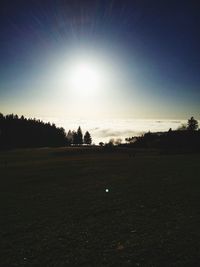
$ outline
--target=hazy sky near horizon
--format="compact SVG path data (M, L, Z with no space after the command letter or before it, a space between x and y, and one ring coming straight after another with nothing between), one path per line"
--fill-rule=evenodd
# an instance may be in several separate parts
M78 119L97 118L159 118L186 119L191 116L195 116L199 120L200 108L200 17L199 13L200 3L196 1L170 1L98 0L89 1L77 0L42 0L16 1L2 0L0 9L0 113L13 113L33 117L62 117Z

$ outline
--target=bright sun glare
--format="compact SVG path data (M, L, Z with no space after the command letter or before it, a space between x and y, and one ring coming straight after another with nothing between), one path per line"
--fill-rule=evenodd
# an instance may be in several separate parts
M99 89L101 85L102 79L100 71L95 65L88 63L84 62L80 62L80 63L74 65L71 69L71 70L69 74L69 86L71 90L75 93L80 94L90 94L94 93L99 90Z

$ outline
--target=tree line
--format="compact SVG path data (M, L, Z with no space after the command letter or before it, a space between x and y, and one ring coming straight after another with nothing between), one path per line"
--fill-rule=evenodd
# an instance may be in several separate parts
M58 127L53 123L46 123L40 120L28 118L28 119L23 116L19 117L18 115L10 114L5 116L0 112L0 149L15 148L40 147L54 147L74 145L80 145L85 144L89 145L93 142L90 134L87 130L84 136L83 136L81 128L80 126L77 131L69 131L67 135L63 127Z
M67 144L70 145L83 145L81 144L91 145L92 143L92 139L90 134L87 130L86 133L83 135L80 125L77 130L77 131L72 130L74 131L69 130L67 136L66 135L67 140Z
M198 130L198 121L193 118L195 117L191 117L188 121L187 124L182 125L176 130L172 130L171 128L166 132L150 132L150 131L141 136L137 136L128 138L126 138L126 141L128 145L129 146L137 148L157 148L167 150L175 150L184 152L185 151L200 151L200 130Z

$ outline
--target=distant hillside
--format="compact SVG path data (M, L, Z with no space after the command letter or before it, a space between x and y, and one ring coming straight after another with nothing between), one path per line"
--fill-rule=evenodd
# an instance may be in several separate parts
M200 131L178 130L174 131L162 132L153 133L149 132L139 137L135 137L127 139L130 143L129 145L133 147L144 148L156 148L166 150L170 150L170 151L174 150L182 152L189 151L200 151Z

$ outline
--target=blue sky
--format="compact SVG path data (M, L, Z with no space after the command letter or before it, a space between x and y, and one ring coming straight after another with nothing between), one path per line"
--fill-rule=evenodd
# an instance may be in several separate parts
M32 117L51 116L65 116L71 118L106 118L110 117L123 118L161 118L186 119L192 115L199 118L200 110L200 55L199 51L200 43L200 28L199 5L197 1L95 1L76 1L54 0L44 1L17 1L1 1L0 22L1 37L0 42L0 111L4 113L17 113ZM70 89L68 83L70 69L81 62L88 64L93 63L89 68L94 68L97 74L101 73L102 83L99 83L100 90L90 95L87 91L82 80L83 87L69 96Z

